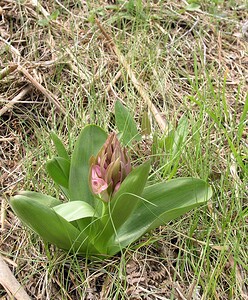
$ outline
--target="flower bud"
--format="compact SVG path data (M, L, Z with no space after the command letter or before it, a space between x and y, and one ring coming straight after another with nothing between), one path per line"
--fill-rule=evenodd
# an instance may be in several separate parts
M90 159L90 184L93 194L98 195L102 198L103 201L108 202L110 201L112 196L117 192L120 186L123 181L131 171L132 168L126 149L121 147L120 143L115 133L111 133L95 158L93 155Z

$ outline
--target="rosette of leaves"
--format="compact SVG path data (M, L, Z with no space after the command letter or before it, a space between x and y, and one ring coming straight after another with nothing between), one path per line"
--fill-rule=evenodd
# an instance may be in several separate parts
M87 125L81 132L75 144L73 152L70 158L60 139L53 133L52 138L57 152L57 156L47 161L47 170L55 183L59 185L67 201L62 201L49 195L31 191L23 191L11 198L10 203L12 208L21 221L34 231L45 241L53 244L62 249L78 254L91 256L114 255L133 242L147 232L176 218L192 209L205 203L212 195L211 188L202 180L194 178L179 178L147 186L147 181L150 168L150 160L132 169L126 150L122 149L116 137L108 138L107 133L99 127L94 125Z

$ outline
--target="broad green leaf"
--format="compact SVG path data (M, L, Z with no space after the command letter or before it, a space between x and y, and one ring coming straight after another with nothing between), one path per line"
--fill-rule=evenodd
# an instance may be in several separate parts
M55 182L63 187L68 188L69 184L70 164L70 163L67 159L60 157L55 157L55 158L48 160L46 164L46 168L48 173L54 181Z
M31 200L36 201L36 202L48 207L53 207L61 204L62 202L59 200L51 196L44 194L32 191L22 191L17 194L22 197L28 198Z
M116 231L127 219L130 216L140 200L140 196L145 186L147 179L150 167L150 163L149 161L132 170L122 183L118 191L110 202L111 203L106 204L106 210L104 215L101 219L97 220L95 228L98 234L94 243L97 248L104 253L106 253L108 245L108 241L114 236Z
M62 157L67 160L70 161L69 155L68 154L62 142L59 137L55 134L56 133L52 131L51 133L51 137L55 146L57 153L59 157Z
M72 154L69 181L69 191L71 200L81 200L87 202L93 206L94 202L94 198L89 188L89 160L92 155L96 155L106 140L107 136L103 129L97 126L93 125L89 125L84 127L77 140L74 150Z
M166 223L175 218L187 212L191 209L203 204L212 196L212 192L207 183L199 179L189 178L178 178L165 183L159 183L145 188L142 194L144 201L139 203L126 222L121 226L117 232L116 239L109 242L109 254L113 254L120 251L120 247L123 248L140 237L146 232Z
M134 120L128 110L122 105L120 101L116 101L115 106L115 118L117 127L121 134L120 140L121 139L123 143L123 144L127 145L129 143L134 140L140 140L141 138L140 134L138 133L137 126Z
M54 244L60 248L65 250L72 251L78 251L85 254L88 250L96 252L93 246L88 246L88 238L84 232L81 232L71 224L55 212L53 209L41 204L40 203L22 195L18 195L11 198L10 203L12 208L16 214L26 225L32 229L37 233L45 240Z
M69 202L61 204L53 208L55 212L61 216L69 222L84 218L91 217L97 217L95 211L92 206L91 206L87 203L83 201L71 201L73 202Z
M115 227L115 229L119 228L126 220L132 212L140 200L139 196L141 195L144 189L148 176L150 168L150 161L147 162L135 168L131 172L125 179L122 183L118 191L113 198L110 203L110 207L112 220Z

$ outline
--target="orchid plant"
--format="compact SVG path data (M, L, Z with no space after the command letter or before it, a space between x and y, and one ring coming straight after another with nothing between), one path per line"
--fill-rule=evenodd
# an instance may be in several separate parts
M151 185L147 184L148 176L150 169L150 160L136 167L132 167L127 149L121 145L115 133L109 135L100 127L93 125L88 125L81 131L70 158L61 140L52 132L52 138L57 152L57 156L47 161L47 171L54 181L61 189L67 201L62 201L51 196L31 191L23 191L11 198L10 203L12 208L21 221L36 232L44 241L55 244L59 248L78 254L92 256L114 255L146 233L204 203L211 197L212 193L211 189L206 182L195 178L179 178Z

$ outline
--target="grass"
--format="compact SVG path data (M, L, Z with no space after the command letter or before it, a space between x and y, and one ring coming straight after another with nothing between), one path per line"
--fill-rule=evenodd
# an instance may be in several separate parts
M3 107L29 84L33 88L10 109L0 116L1 156L2 209L1 222L2 226L0 252L10 263L10 267L18 280L25 288L32 299L248 299L247 196L247 111L248 107L247 86L247 43L241 35L241 28L247 17L247 1L196 1L200 9L192 11L185 1L121 1L117 4L100 1L40 1L41 9L22 1L0 2L0 68L18 62L60 102L57 109L19 70L0 80L0 98ZM207 206L191 212L185 216L150 233L126 249L123 254L104 261L95 262L64 253L50 245L45 245L35 234L23 227L13 214L8 204L8 198L20 189L34 190L59 196L59 192L45 173L44 162L54 151L49 138L49 130L55 130L71 152L77 135L85 124L95 123L107 130L115 129L113 109L116 98L124 102L140 127L143 114L148 111L152 124L152 137L157 136L157 143L147 137L139 144L132 145L132 151L142 159L153 154L154 162L150 178L155 180L181 176L192 176L202 178L210 183L214 191L214 196ZM128 76L125 68L94 21L96 16L125 58L138 81L162 116L167 128L176 129L182 116L187 120L188 133L180 146L173 150L165 146L168 133L162 131L144 100ZM0 292L1 299L11 299L2 286ZM65 114L61 113L60 106L65 108ZM44 10L52 17L46 18Z

